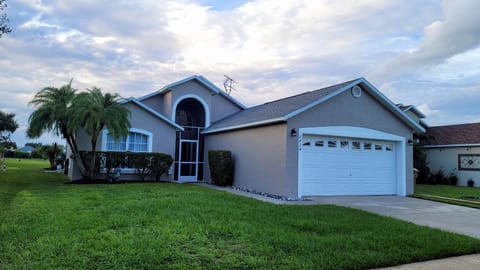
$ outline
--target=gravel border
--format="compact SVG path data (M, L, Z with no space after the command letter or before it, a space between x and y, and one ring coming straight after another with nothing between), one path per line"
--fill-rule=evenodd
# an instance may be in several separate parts
M309 199L299 198L295 198L291 197L283 196L276 195L263 192L261 192L251 189L243 188L239 187L231 186L232 189L236 190L250 193L262 196L269 198L285 201L310 201Z

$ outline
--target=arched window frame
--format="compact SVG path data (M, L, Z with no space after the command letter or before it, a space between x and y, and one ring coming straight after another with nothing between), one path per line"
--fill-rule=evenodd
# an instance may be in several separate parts
M184 100L190 98L192 98L198 101L203 107L205 114L205 127L211 126L210 125L210 111L207 103L200 97L196 95L192 94L186 94L188 95L183 95L177 98L173 106L172 107L171 118L173 122L175 122L177 106Z
M123 151L136 152L140 152L138 151L133 151L128 149L128 145L129 137L131 136L130 133L136 133L144 135L148 136L147 137L147 152L152 152L153 133L149 131L143 129L133 128L129 128L129 133L126 138L127 149L125 150L107 150L107 145L108 129L104 129L102 132L102 142L101 151Z

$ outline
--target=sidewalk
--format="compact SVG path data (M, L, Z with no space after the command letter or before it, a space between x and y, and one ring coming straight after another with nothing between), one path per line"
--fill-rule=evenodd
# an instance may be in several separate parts
M428 270L432 269L439 270L476 270L480 269L480 254L474 254L470 255L467 255L427 261L408 264L391 267L383 268L378 269L385 270L412 270L410 269L419 270Z

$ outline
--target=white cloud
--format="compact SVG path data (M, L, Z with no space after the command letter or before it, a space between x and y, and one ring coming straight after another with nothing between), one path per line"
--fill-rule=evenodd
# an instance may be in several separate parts
M480 16L477 15L477 11L480 10L480 1L474 0L445 0L442 5L444 17L424 27L424 38L422 44L416 49L401 54L397 57L389 61L373 73L376 76L381 77L385 76L389 78L396 76L400 76L406 73L411 73L422 72L422 69L444 63L450 58L476 48L480 45Z
M10 0L8 13L15 31L0 40L0 107L15 110L24 128L30 111L27 104L36 91L46 86L61 86L74 77L74 86L80 89L96 86L108 91L117 92L126 97L144 95L174 81L193 74L202 74L221 87L225 73L239 82L233 96L249 106L359 77L365 77L396 102L419 104L429 112L429 121L441 123L448 116L448 121L472 119L480 110L470 106L471 112L455 110L455 102L461 102L460 96L477 97L476 86L480 80L480 70L473 68L479 60L480 51L475 46L479 38L478 19L471 14L478 10L478 2L425 0L413 1L354 0L334 1L278 1L274 0L238 1L218 4L210 0L188 1L105 1L92 0L74 1L42 1Z

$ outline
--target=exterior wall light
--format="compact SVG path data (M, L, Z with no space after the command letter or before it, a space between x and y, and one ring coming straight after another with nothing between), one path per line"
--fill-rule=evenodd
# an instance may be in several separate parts
M297 135L297 130L296 132L295 128L292 128L290 132L291 137L296 137Z

